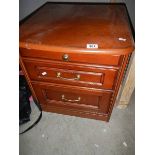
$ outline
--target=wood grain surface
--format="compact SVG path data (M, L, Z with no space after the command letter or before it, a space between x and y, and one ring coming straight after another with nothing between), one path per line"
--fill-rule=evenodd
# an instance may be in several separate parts
M92 51L92 49L87 49L86 46L88 44L98 44L98 49L94 49L97 51L101 51L103 50L108 52L106 53L112 53L119 50L123 53L128 53L132 51L134 47L133 39L132 37L126 10L124 6L115 4L116 5L104 4L77 4L79 3L74 4L62 3L61 4L57 3L48 3L40 9L20 26L20 47L31 48L35 48L35 44L40 45L40 49L44 49L44 50L48 49L52 50L52 49L56 48L56 52L57 51L62 48L67 50L68 48L74 50Z

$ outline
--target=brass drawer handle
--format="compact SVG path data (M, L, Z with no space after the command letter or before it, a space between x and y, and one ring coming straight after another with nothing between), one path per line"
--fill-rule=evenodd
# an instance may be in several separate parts
M64 61L68 61L69 59L69 55L68 54L64 54L62 57Z
M59 72L57 72L57 78L60 78L66 80L79 80L80 79L80 75L78 73L75 78L67 78L61 77L61 73Z
M77 97L79 98L75 100L67 99L66 100L65 95L60 96L62 97L62 100L70 102L79 102L81 99L81 97Z

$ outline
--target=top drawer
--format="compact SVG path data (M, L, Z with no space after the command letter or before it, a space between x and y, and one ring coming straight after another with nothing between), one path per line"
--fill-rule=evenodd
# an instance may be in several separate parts
M119 66L121 62L121 56L119 55L110 55L98 53L91 53L73 52L68 51L64 52L59 52L48 51L38 50L30 49L20 48L20 52L21 56L26 57L36 58L40 58L52 60L73 62L77 62L91 64L104 65L115 66Z

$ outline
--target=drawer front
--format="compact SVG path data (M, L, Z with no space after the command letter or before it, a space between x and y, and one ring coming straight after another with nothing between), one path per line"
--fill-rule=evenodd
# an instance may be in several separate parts
M89 64L106 65L119 66L121 62L121 56L119 55L109 55L97 53L91 53L69 52L70 51L62 52L44 51L40 50L36 50L30 49L20 48L20 52L21 56L26 57L39 58L55 60L59 61L72 62L77 62Z
M44 81L56 83L68 84L82 86L97 88L109 89L113 89L115 82L115 81L117 74L118 71L115 69L108 69L101 67L89 67L78 65L73 64L69 63L65 65L64 63L59 63L43 61L39 61L27 59L24 59L24 62L30 77L33 80Z
M33 87L38 97L40 103L44 105L51 106L62 107L66 108L77 109L87 111L97 112L104 113L108 113L109 105L111 99L112 93L113 92L108 91L98 90L96 89L94 90L83 87L79 87L63 85L53 84L47 83L31 82L33 83Z

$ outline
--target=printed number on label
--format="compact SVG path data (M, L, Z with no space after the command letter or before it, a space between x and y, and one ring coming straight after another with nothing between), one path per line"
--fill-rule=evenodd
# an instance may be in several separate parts
M87 44L87 48L98 48L98 44Z

